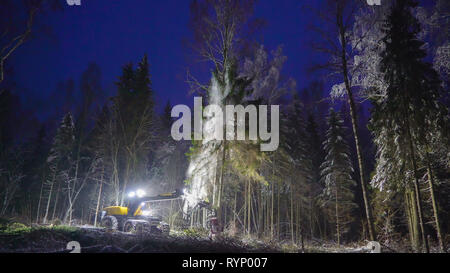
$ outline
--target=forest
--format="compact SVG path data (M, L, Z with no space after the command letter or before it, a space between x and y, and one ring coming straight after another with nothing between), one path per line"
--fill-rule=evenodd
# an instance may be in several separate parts
M151 41L141 53L127 48L128 41L122 41L117 52L130 50L136 61L118 62L116 56L108 56L109 62L121 70L111 70L95 62L96 53L83 65L83 72L51 80L56 87L43 101L45 91L20 88L19 74L32 73L16 69L15 58L31 50L38 37L47 35L58 24L46 18L75 9L90 8L86 0L78 7L56 0L2 0L0 7L0 234L14 231L15 227L26 230L42 227L77 227L102 228L104 208L112 206L126 207L131 192L141 188L150 195L182 191L181 197L157 204L162 219L170 228L170 236L211 236L211 213L222 237L280 246L293 252L329 248L340 252L376 241L385 252L449 252L450 243L449 34L450 2L443 0L425 1L403 0L381 1L380 6L357 0L296 1L302 8L294 12L300 17L310 14L315 19L308 22L307 32L301 34L308 51L295 56L307 59L304 71L288 69L289 64L301 61L287 55L282 40L264 36L264 29L273 22L259 16L267 0L192 0L182 13L188 14L187 32L183 44L189 61L182 76L169 75L160 79L153 73L159 69L153 62ZM180 117L173 113L173 97L183 97L182 102L191 107L196 96L202 98L202 107L233 105L254 106L279 105L279 146L273 151L261 151L260 146L267 141L260 133L256 139L233 140L208 138L174 140L173 125ZM186 90L156 90L155 83L159 81L181 81ZM207 136L217 120L199 116L203 121L203 136ZM68 52L65 56L54 56L62 66L72 58ZM105 85L104 70L117 72ZM245 129L247 136L251 127L261 127L247 122ZM48 72L45 64L39 64L42 75ZM41 110L33 110L33 105L42 104ZM146 18L139 18L139 24L146 24ZM149 18L147 29L153 26ZM296 74L302 74L300 83Z

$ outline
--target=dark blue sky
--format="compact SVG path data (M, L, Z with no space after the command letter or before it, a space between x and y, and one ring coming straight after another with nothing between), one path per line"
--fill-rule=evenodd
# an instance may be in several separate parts
M18 49L9 61L15 71L13 77L17 89L23 95L25 105L36 107L40 113L48 106L44 101L51 100L50 95L56 88L57 83L72 78L78 83L81 75L91 61L97 63L102 71L102 85L112 95L116 92L113 84L121 73L121 67L128 62L136 63L146 52L149 57L153 86L158 104L163 106L168 98L174 104L182 103L191 104L192 98L187 95L189 86L185 83L187 67L196 68L195 74L210 78L210 73L206 66L192 66L191 50L185 47L183 41L189 38L191 34L188 25L190 0L180 0L151 1L147 0L82 0L82 5L69 7L64 0L64 11L46 15L40 20L52 28L52 36L38 36ZM260 40L269 51L281 43L284 47L284 53L288 58L283 74L296 79L300 88L305 87L312 80L304 71L317 56L307 45L309 33L306 28L307 24L315 19L311 13L302 8L304 1L294 0L284 0L278 1L262 0L256 6L255 17L262 18L268 23L261 33Z

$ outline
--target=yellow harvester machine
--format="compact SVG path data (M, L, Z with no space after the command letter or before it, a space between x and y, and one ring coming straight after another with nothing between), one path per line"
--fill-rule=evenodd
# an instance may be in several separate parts
M165 193L154 196L145 196L145 191L138 190L137 193L133 192L130 193L126 201L126 206L110 206L103 209L101 213L101 222L102 226L110 230L116 230L133 233L140 233L144 232L169 234L170 228L168 224L162 220L161 215L157 215L156 211L153 208L152 203L177 199L181 196L180 192L177 190L170 193Z

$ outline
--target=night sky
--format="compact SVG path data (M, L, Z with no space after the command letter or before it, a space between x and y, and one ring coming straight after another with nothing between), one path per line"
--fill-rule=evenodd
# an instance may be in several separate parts
M58 82L73 79L77 85L82 73L92 61L100 66L102 73L102 84L110 96L116 93L114 83L121 72L121 66L132 61L135 65L146 52L149 57L153 88L160 111L168 99L174 104L192 104L192 99L188 94L189 89L186 80L186 70L188 66L202 80L209 80L210 70L206 64L192 64L194 57L191 49L187 47L185 41L191 37L191 32L188 26L189 18L189 1L171 0L159 1L137 0L82 0L82 6L69 6L63 1L63 11L50 13L40 17L40 23L50 26L51 34L37 35L16 51L8 62L14 71L12 79L25 107L33 108L41 119L45 118L45 109L51 99L50 94L55 92ZM311 12L304 9L304 1L280 1L262 0L256 5L254 17L265 19L266 25L258 36L258 40L270 51L283 44L284 53L288 58L283 71L283 76L296 78L299 88L305 87L312 80L305 71L317 55L310 49L307 43L310 39L311 32L307 30L307 25L315 19Z

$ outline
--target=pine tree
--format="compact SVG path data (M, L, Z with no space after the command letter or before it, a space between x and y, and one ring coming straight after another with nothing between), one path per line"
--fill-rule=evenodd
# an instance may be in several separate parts
M323 193L323 205L329 212L336 225L336 234L338 246L340 245L342 236L348 231L348 226L353 219L352 211L357 205L353 202L354 196L352 187L356 186L356 182L352 178L353 169L349 153L349 146L345 140L346 132L339 114L330 109L329 115L327 120L329 127L326 134L326 139L323 144L326 152L325 160L321 166L321 174L325 187Z

